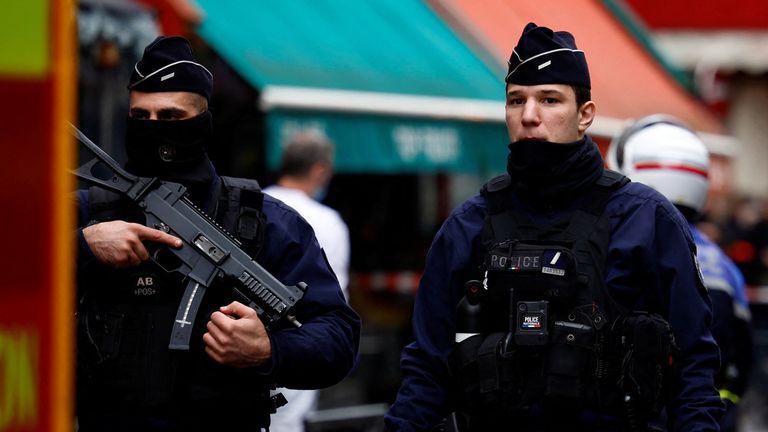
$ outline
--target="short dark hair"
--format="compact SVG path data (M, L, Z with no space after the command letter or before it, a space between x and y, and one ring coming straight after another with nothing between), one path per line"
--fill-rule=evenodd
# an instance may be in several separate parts
M577 106L577 108L582 106L583 104L592 100L591 96L591 92L590 88L579 86L571 85L574 92Z
M314 132L301 132L292 136L283 147L282 159L281 174L290 176L301 177L307 175L314 164L320 162L333 164L333 157L334 147L332 142L320 133Z

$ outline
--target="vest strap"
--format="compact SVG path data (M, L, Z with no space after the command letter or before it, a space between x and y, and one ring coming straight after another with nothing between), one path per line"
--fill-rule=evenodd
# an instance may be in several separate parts
M264 195L257 181L249 179L222 176L224 192L220 198L220 208L225 209L223 213L217 215L217 219L226 227L233 230L235 234L243 244L243 248L252 258L256 258L263 247L266 219L262 211Z

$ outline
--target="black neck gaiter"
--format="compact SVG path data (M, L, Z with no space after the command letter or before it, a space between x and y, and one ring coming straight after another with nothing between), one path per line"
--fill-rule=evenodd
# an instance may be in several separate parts
M551 205L568 202L599 179L603 172L603 160L597 147L587 135L582 139L572 143L556 143L534 140L522 140L511 143L508 147L510 151L508 158L507 170L517 193L524 199L535 205Z
M213 137L211 113L206 111L190 119L173 121L128 119L126 138L126 146L127 160L125 166L126 170L138 176L157 177L164 180L183 184L187 189L192 200L199 205L206 202L216 175L215 170L205 151Z

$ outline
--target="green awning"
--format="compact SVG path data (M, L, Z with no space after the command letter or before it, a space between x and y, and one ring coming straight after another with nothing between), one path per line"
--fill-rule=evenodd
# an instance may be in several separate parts
M505 142L503 72L486 64L421 0L294 0L281 2L249 0L197 0L205 17L198 30L199 34L252 85L261 90L268 123L267 161L269 168L276 169L283 140L292 132L305 128L320 129L337 144L336 164L339 172L497 172L502 171Z
M484 122L462 122L454 120L436 120L390 116L346 113L328 113L275 110L270 113L269 143L280 143L297 131L310 129L322 132L336 141L336 171L348 173L417 173L438 172L475 173L488 176L504 171L506 160L506 129L498 123ZM268 167L278 167L280 155L278 151L270 151L267 155Z

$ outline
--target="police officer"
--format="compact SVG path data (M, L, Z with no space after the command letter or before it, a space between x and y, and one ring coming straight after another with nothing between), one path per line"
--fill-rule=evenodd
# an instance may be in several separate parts
M608 166L661 192L677 207L687 220L697 248L697 254L705 285L709 292L713 308L712 333L719 346L721 354L721 366L716 378L716 383L726 407L726 413L721 420L721 431L733 431L736 427L738 402L746 389L752 362L752 335L751 314L747 300L744 279L740 271L724 252L696 227L696 222L700 217L706 201L709 188L709 153L700 138L676 118L657 114L640 119L632 123L611 143L608 153Z
M506 83L506 121L510 140L507 173L488 182L479 195L467 200L448 217L432 243L416 299L412 318L415 341L403 349L401 364L404 377L396 399L384 419L390 431L428 431L446 421L449 428L474 431L647 430L666 405L669 431L715 431L723 408L713 383L719 355L710 331L711 305L696 267L695 248L685 221L666 198L652 189L605 169L597 147L585 132L595 118L596 104L591 100L589 74L585 57L571 34L528 23L512 53Z
M270 398L269 389L277 385L292 388L319 388L339 382L352 368L359 343L360 318L347 306L337 280L328 265L309 225L294 211L276 199L263 195L254 180L220 177L206 154L213 133L208 103L212 88L212 74L194 59L188 40L176 36L160 37L147 46L129 81L130 105L126 142L127 170L137 175L157 177L186 185L191 201L241 240L244 248L268 271L287 286L306 281L309 289L293 310L302 327L282 326L267 331L254 310L231 298L225 280L207 290L194 329L189 351L173 351L168 348L172 325L186 282L160 268L149 256L148 249L180 246L180 239L143 225L142 213L134 205L97 188L78 191L79 231L78 282L78 346L77 413L80 431L163 430L263 430L280 401Z

